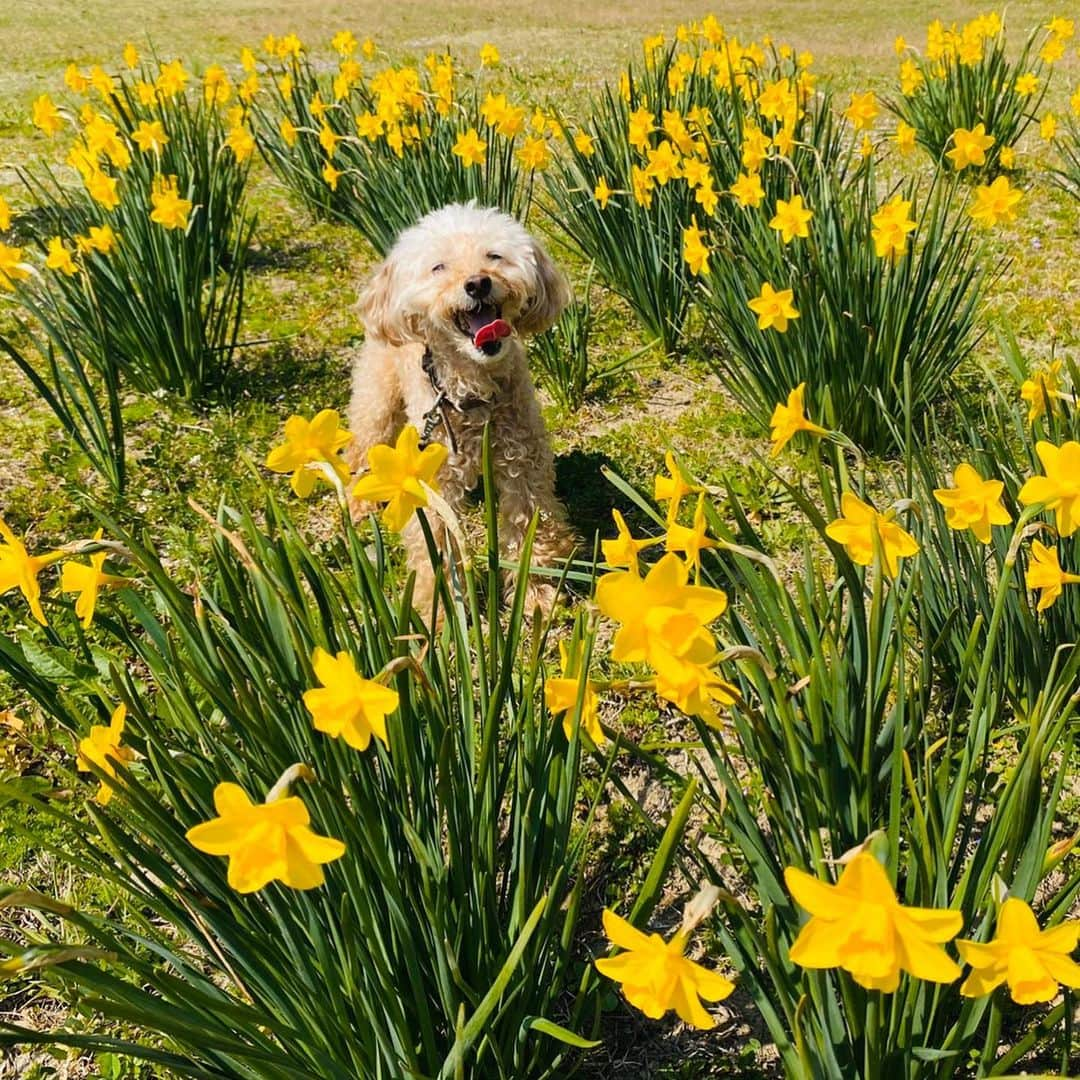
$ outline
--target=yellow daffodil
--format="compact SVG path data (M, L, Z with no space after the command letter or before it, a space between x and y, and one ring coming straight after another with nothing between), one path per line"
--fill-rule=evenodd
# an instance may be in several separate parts
M91 226L86 236L76 235L74 239L79 253L85 255L94 252L107 255L115 248L118 242L117 234L108 224L101 226Z
M160 65L158 77L155 82L155 88L164 98L173 98L182 93L190 77L184 68L181 60L177 59L170 62Z
M986 164L986 151L995 144L995 136L987 134L983 123L979 123L972 129L956 128L951 138L953 146L946 154L956 170L960 171L970 165L981 167Z
M875 94L871 91L862 94L852 93L849 105L843 115L852 123L856 132L866 130L872 127L875 119L880 113Z
M875 253L880 258L888 258L894 263L906 253L909 233L917 229L917 224L909 215L912 203L897 194L873 215L871 220L872 226L871 237L875 246Z
M1017 218L1016 207L1022 199L1022 192L1011 187L1008 178L999 175L990 185L983 185L976 188L974 204L969 208L969 215L983 227L992 227L1004 222L1012 222Z
M893 138L901 154L906 156L914 151L916 147L916 140L917 132L915 127L901 120L898 124Z
M684 1022L703 1030L711 1029L716 1023L701 1004L702 1000L714 1002L723 1000L731 994L735 985L718 972L707 969L686 957L687 934L677 932L668 943L657 933L645 934L606 908L603 913L604 930L612 944L626 951L614 957L597 960L594 964L600 973L620 984L628 1001L650 1018L658 1019L672 1008Z
M744 129L741 151L741 160L744 167L749 173L757 173L768 156L768 151L772 144L771 138L755 127L748 127Z
M66 67L64 77L65 84L74 94L83 94L88 90L90 85L89 81L81 72L77 65L71 63Z
M104 573L103 568L107 552L102 551L90 556L89 566L68 560L62 565L60 588L62 592L74 592L79 594L75 604L75 615L81 619L84 629L89 629L92 622L100 589L119 588L123 587L129 583L125 577ZM102 531L98 530L93 539L101 539Z
M1006 982L1013 1001L1022 1006L1050 1002L1058 995L1060 984L1080 990L1080 967L1070 956L1080 940L1080 921L1068 920L1042 931L1030 906L1020 898L1008 897L998 913L996 936L988 943L958 940L956 945L962 959L973 969L961 986L961 994L968 997L983 997Z
M139 66L139 56L138 51L133 42L129 41L125 43L122 53L122 59L129 70L133 70Z
M741 208L758 207L764 199L765 194L759 174L755 172L750 174L740 173L734 182L728 190L736 198Z
M210 65L204 74L203 83L204 100L209 104L221 105L227 103L232 94L232 85L228 75L224 68L217 64Z
M710 250L704 241L704 233L697 225L695 217L690 226L683 230L683 256L691 271L696 275L708 274L709 270L709 261Z
M1036 443L1036 450L1046 475L1033 477L1027 480L1019 492L1019 500L1024 505L1043 504L1044 508L1055 512L1056 526L1060 536L1068 537L1080 528L1080 443L1068 440L1059 448L1044 440Z
M717 542L708 537L704 511L704 493L700 493L698 499L692 524L689 528L674 521L668 523L665 539L665 547L667 551L685 554L688 566L700 571L701 559L701 552L706 549L717 547Z
M328 159L332 159L336 153L337 145L342 137L334 132L324 121L320 129L318 139Z
M1047 31L1054 37L1063 41L1069 40L1074 36L1075 30L1075 25L1074 20L1059 16L1054 16L1046 26Z
M1016 162L1016 153L1013 147L1006 146L1001 148L998 159L999 165L1004 169L1011 170L1015 168Z
M640 551L661 542L663 538L658 537L638 539L633 537L621 513L616 509L612 509L612 514L617 530L616 538L601 541L601 547L605 563L612 568L627 568L637 572L637 556Z
M633 196L637 203L647 209L652 205L654 182L645 170L635 165L631 169L631 179Z
M492 43L486 43L481 46L479 54L480 62L482 66L492 67L498 65L500 61L500 55L497 48Z
M531 136L526 138L518 149L516 155L523 165L530 170L541 171L547 168L552 160L552 154L546 139L540 136Z
M523 107L511 105L505 94L494 95L489 94L481 108L481 114L487 124L495 128L497 133L507 139L513 139L525 129L525 111Z
M32 124L50 136L57 134L64 127L64 121L55 105L47 94L42 94L32 103Z
M29 606L33 617L42 625L48 625L40 601L40 585L36 577L42 570L64 557L64 552L54 551L41 556L31 556L22 542L13 533L4 521L0 518L0 584L0 595L16 587L21 591Z
M0 232L5 232L11 228L12 214L10 207L2 195L0 195Z
M577 151L585 157L592 157L595 153L595 149L593 136L586 132L578 130L574 136L574 145Z
M609 200L613 193L612 189L609 187L605 178L601 177L594 189L594 197L602 210L606 209Z
M826 536L844 546L850 558L859 565L868 566L873 562L875 532L879 540L886 573L893 578L898 572L900 558L914 555L920 550L918 542L894 520L882 514L850 492L844 492L841 501L841 517L827 525Z
M842 968L865 988L892 994L898 987L900 971L929 982L948 983L959 977L961 970L942 948L963 926L963 915L957 911L902 906L880 862L864 849L848 862L836 884L830 884L792 866L784 869L785 882L795 901L812 916L790 948L791 961L809 969Z
M1033 94L1038 88L1039 81L1038 76L1031 72L1027 72L1019 76L1016 80L1014 86L1015 92L1022 97L1027 97Z
M368 450L369 473L359 479L353 490L354 498L388 503L383 513L383 521L390 530L400 532L412 518L416 510L429 504L424 485L437 492L436 476L447 459L448 451L441 443L433 443L421 451L419 447L419 434L413 425L407 425L398 436L395 446L379 445Z
M254 152L256 144L252 133L245 125L237 125L230 128L224 144L233 152L237 161L241 163L251 157Z
M1065 46L1062 40L1052 36L1045 41L1040 50L1039 55L1040 59L1045 63L1050 64L1054 64L1064 56L1065 50Z
M775 216L768 222L771 228L780 232L783 243L786 244L797 238L805 238L809 236L809 223L814 213L803 205L802 195L795 194L789 202L781 199L777 201Z
M1048 142L1055 140L1057 133L1057 119L1053 113L1047 113L1041 118L1039 127L1041 139Z
M713 181L711 175L698 185L695 191L695 202L700 205L706 214L713 217L719 202L719 197L713 186Z
M669 524L677 519L681 501L684 496L701 492L701 487L692 485L677 463L672 450L665 453L665 462L668 472L667 476L660 474L656 475L654 481L654 498L656 502L668 501L667 523Z
M678 178L681 174L681 157L670 141L662 140L657 147L649 149L646 153L646 173L662 187L672 180Z
M322 687L304 692L303 701L312 715L314 728L335 738L342 737L349 746L360 751L366 750L373 735L385 744L387 743L386 716L398 707L399 697L397 692L374 681L363 678L357 671L349 653L342 651L336 657L317 646L311 659L314 672Z
M159 153L170 140L161 121L141 121L132 133L131 139L143 153Z
M770 420L772 448L769 456L777 456L788 442L799 432L805 432L817 435L828 435L828 430L811 422L805 414L804 397L806 384L803 382L788 394L786 404L777 403Z
M483 164L488 144L480 138L475 128L469 128L466 132L459 134L452 149L453 154L459 158L466 169Z
M186 229L193 203L179 196L177 177L159 175L154 178L151 201L154 208L149 216L151 220L166 229Z
M709 163L694 157L686 157L680 164L680 173L682 178L690 188L696 188L704 183L711 183L712 178Z
M321 411L310 421L299 415L291 416L284 425L285 442L270 451L264 465L273 472L291 473L291 488L301 498L308 498L319 480L331 485L329 478L319 469L308 469L309 464L324 463L330 466L344 486L350 478L349 468L340 456L340 451L352 441L354 434L340 427L340 417L336 410L326 409Z
M384 132L384 121L377 113L363 113L356 116L357 134L371 142L375 142ZM293 145L296 139L296 129L292 128L291 132ZM282 136L286 135L284 129L282 129Z
M91 84L96 92L103 98L107 100L115 93L115 85L113 77L108 74L102 69L100 65L95 65L91 71L90 78Z
M728 707L737 700L737 690L714 670L720 659L714 639L694 613L676 610L660 605L649 611L645 621L646 633L646 661L656 674L655 689L658 697L669 702L686 715L699 717L714 726L720 726L716 705Z
M158 96L155 84L149 82L145 80L138 80L134 85L134 89L137 97L141 105L145 107L151 107L156 104Z
M337 191L339 179L344 174L341 170L336 169L330 161L326 161L322 170L321 175L325 183L329 186L332 191Z
M275 54L278 59L298 58L303 50L303 44L295 33L290 33L279 39L278 38Z
M794 95L789 78L782 78L775 81L767 83L757 98L758 109L764 118L770 120L778 120L791 111L795 103Z
M238 87L237 92L240 99L246 104L250 104L255 98L258 92L260 83L257 74L252 73L245 77Z
M71 250L65 246L63 239L58 236L50 239L47 243L47 253L45 264L49 269L57 270L66 276L71 277L78 273L80 267L74 261Z
M323 885L325 878L322 865L340 858L345 852L345 845L339 840L315 834L310 827L310 815L300 798L291 795L268 803L254 804L238 784L223 781L214 790L214 804L219 816L189 829L185 837L195 848L208 854L229 857L228 884L239 893L252 893L275 881L296 889L309 889Z
M351 31L347 30L341 30L334 35L331 40L331 46L341 57L349 57L354 54L358 46L357 40Z
M902 94L906 97L912 97L925 82L925 76L914 59L907 59L900 66L900 85Z
M564 641L559 642L560 664L562 677L545 679L545 705L553 717L565 712L563 727L566 738L570 740L573 736L576 707L583 679L582 666L583 647L580 642L573 654ZM580 719L580 730L595 747L602 746L605 740L598 713L598 698L594 684L586 679Z
M7 245L0 241L0 289L7 291L14 291L14 283L29 278L31 271L31 266L23 260L23 249Z
M1005 485L999 480L985 480L970 464L962 463L955 469L953 476L954 488L934 490L934 497L946 510L946 523L951 529L962 531L969 528L981 543L990 544L992 526L1009 524L1013 518L1000 502Z
M790 156L795 144L795 134L789 124L785 124L773 137L773 145L779 154L786 157Z
M1034 371L1029 379L1025 380L1021 387L1021 398L1030 404L1028 420L1032 422L1045 414L1048 409L1053 410L1054 404L1061 392L1061 383L1060 374L1062 361L1053 361L1044 368Z
M655 130L655 117L648 109L640 107L629 115L628 140L630 145L644 153L649 147L649 134Z
M790 320L798 319L800 313L793 305L793 289L787 289L776 291L768 281L762 284L760 295L748 300L748 306L758 317L758 326L760 330L774 329L781 334L787 331Z
M1026 574L1026 584L1029 589L1042 592L1036 610L1043 611L1052 606L1060 596L1065 585L1080 583L1080 575L1065 572L1060 565L1057 547L1049 547L1036 540L1032 545L1031 559Z
M286 117L283 117L279 124L279 132L283 140L290 149L296 145L298 137L298 131L294 124Z
M649 661L650 637L665 617L675 614L689 616L679 626L683 643L691 641L700 630L723 614L727 607L727 596L721 590L688 584L688 567L676 554L665 554L642 579L636 571L616 571L602 576L597 584L596 601L601 613L620 624L611 652L612 659L619 662ZM672 627L666 627L667 645L670 649Z
M126 704L120 703L112 714L109 726L93 725L89 735L79 742L77 758L78 771L89 772L92 765L110 778L116 779L115 762L126 764L135 759L135 751L121 745L126 715ZM94 799L101 805L107 805L113 796L113 786L103 781Z

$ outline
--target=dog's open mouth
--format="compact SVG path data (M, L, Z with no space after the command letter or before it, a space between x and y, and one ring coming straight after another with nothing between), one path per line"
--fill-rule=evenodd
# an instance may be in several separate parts
M488 356L494 356L500 351L503 339L510 336L513 330L510 324L501 318L501 308L497 305L485 302L479 302L474 307L457 311L455 315L455 324L460 331L471 339L474 346Z

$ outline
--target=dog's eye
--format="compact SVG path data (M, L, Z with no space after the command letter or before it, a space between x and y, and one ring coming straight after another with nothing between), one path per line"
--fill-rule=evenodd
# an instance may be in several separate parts
M501 261L502 257L501 254L494 252L487 252L486 258L491 261Z
M434 265L431 269L431 273L438 273L442 272L445 268L445 263L439 263Z

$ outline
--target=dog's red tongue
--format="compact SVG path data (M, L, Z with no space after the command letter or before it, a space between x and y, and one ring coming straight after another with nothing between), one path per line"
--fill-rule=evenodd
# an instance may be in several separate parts
M477 348L481 348L490 343L511 335L512 329L509 323L502 319L496 319L486 324L478 330L474 337L474 344Z

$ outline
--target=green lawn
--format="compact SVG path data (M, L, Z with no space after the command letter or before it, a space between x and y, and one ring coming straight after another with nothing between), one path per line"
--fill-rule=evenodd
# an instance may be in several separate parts
M62 70L71 61L84 65L117 57L125 40L151 44L164 57L180 56L197 70L214 60L233 65L240 47L293 29L312 47L345 26L410 59L442 46L466 55L492 40L527 96L579 104L590 89L615 76L643 34L707 13L701 6L681 3L555 2L501 9L485 4L311 0L295 5L254 0L227 6L211 2L15 0L0 8L0 190L18 207L17 166L52 150L28 122L30 101L41 92L62 93ZM202 409L170 399L132 398L127 406L133 467L127 504L117 512L146 528L150 538L190 575L206 548L206 529L188 500L212 509L224 494L254 491L254 472L287 415L346 405L350 362L362 336L354 299L373 256L361 239L344 227L313 222L261 165L253 187L259 223L242 339L260 343L241 350L236 371L222 395ZM606 525L612 496L599 471L605 465L646 485L670 445L680 450L693 470L714 484L733 474L753 509L768 510L779 490L750 455L767 450L766 436L733 409L691 349L688 358L647 357L643 367L575 416L547 409L559 457L560 484L575 492L574 521L585 536ZM992 290L985 316L991 326L1009 325L1031 358L1080 347L1080 206L1035 172L1023 180L1028 189L1021 219L996 240L1010 266ZM981 10L973 4L750 3L740 0L719 12L724 27L744 39L770 34L814 53L816 70L841 90L884 88L894 73L893 36L920 42L930 18L964 19ZM84 534L90 522L77 493L90 478L84 462L66 448L52 416L10 363L0 360L0 515L38 549ZM0 880L51 889L90 888L62 877L32 840L18 836L10 810L0 808ZM621 304L598 290L594 350L612 357L629 354L644 343ZM72 749L62 736L34 730L32 752L21 752L18 768L49 775L51 759ZM991 332L958 380L959 393L979 398L981 366L996 364L997 342ZM1059 12L1027 0L1009 5L1008 22L1019 33ZM1074 41L1049 104L1059 108L1080 76ZM31 715L19 690L0 681L0 708ZM15 606L0 606L0 633L24 616ZM585 274L554 238L554 247L580 285ZM0 331L12 330L12 317L0 296ZM707 1073L679 1070L661 1075L699 1076Z

